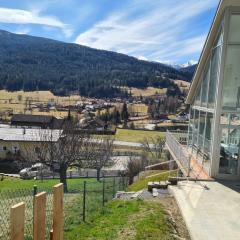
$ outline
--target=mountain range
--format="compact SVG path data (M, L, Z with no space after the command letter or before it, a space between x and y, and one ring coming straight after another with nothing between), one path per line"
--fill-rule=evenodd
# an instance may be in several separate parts
M193 66L196 66L197 62L198 61L191 60L187 62L182 64L173 63L165 64L179 70Z
M50 39L25 35L20 35L0 30L0 89L5 89L10 91L21 90L29 91L38 90L49 90L58 95L65 95L72 92L76 92L84 96L105 97L113 97L126 94L122 92L123 86L142 88L150 86L166 88L171 87L177 87L171 79L179 79L189 81L191 80L194 69L186 70L186 68L176 69L161 63L157 63L145 61L126 55L114 52L96 49L72 43L66 43Z

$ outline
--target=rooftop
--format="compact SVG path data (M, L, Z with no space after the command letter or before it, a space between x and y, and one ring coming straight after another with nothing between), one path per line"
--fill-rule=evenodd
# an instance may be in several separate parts
M51 116L38 115L22 114L14 114L11 121L14 122L23 122L40 123L50 123L53 119L53 117Z
M30 141L35 142L50 141L57 142L61 135L62 131L62 130L39 129L33 129L25 128L27 129L21 128L12 128L9 126L3 126L5 127L0 127L0 140L7 141Z

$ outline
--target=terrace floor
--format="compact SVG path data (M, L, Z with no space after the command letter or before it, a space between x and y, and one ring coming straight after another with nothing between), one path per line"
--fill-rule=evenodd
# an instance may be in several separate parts
M204 180L210 180L212 179L208 174L209 170L209 162L204 162L203 166L202 163L198 162L201 160L197 160L197 157L189 153L187 146L182 145L182 149L185 155L189 157L187 158L191 158L190 164L192 171L190 174L193 178L196 178Z
M187 226L192 240L236 240L240 238L240 182L231 182L199 181L195 182L191 181L182 181L176 186L169 186L170 193L175 197Z

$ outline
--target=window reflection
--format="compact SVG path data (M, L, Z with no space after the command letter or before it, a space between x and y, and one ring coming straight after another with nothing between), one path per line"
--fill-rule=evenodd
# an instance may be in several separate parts
M240 33L239 29L240 21L240 15L234 14L233 14L230 19L229 36L229 42L234 43L240 42Z
M229 174L236 175L238 171L239 148L240 129L223 128L222 131L221 143L220 148L220 158L219 173Z
M227 55L225 68L224 72L223 91L223 109L232 111L235 110L240 110L240 70L239 66L240 58L240 46L228 46L227 49Z
M206 126L205 135L204 150L206 154L207 152L209 156L211 150L212 136L212 130L213 118L213 114L211 113L207 113L206 120Z

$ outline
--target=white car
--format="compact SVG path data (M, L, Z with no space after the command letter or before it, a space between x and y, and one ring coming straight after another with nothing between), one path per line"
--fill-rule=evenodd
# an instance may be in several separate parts
M37 163L33 165L29 168L25 168L20 171L19 174L22 179L28 179L35 178L35 177L43 175L44 176L48 174L48 175L52 173L52 172L49 167L48 167L45 165L41 163Z

